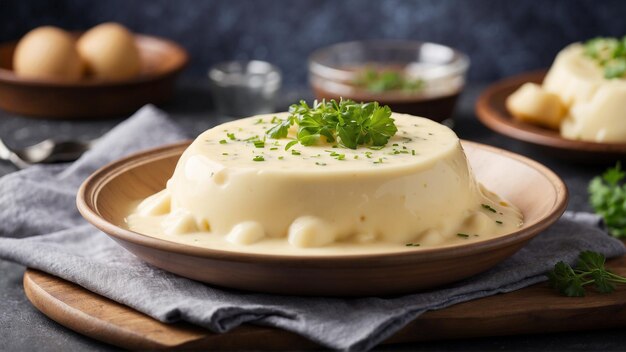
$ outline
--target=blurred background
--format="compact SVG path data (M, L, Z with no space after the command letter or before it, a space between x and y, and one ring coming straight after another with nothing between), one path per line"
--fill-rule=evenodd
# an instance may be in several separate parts
M189 53L189 62L177 81L170 101L158 105L180 124L190 137L230 118L217 111L211 88L206 72L217 63L230 60L264 60L277 66L282 73L282 87L276 98L275 110L281 111L301 99L312 100L313 93L308 83L307 62L309 55L317 49L339 42L373 39L406 39L444 44L467 54L471 61L466 83L454 112L455 130L463 138L499 146L528 155L533 155L524 145L490 132L475 119L474 106L478 96L489 84L506 77L531 70L548 68L559 51L568 44L599 36L623 36L626 32L626 0L518 0L513 2L496 0L243 0L106 0L58 0L54 1L0 0L0 42L17 41L35 27L50 25L73 31L84 31L104 22L118 22L138 34L146 34L166 38L182 46ZM37 119L6 110L0 112L0 140L11 147L22 148L48 138L86 140L96 138L130 115L130 111L105 119L41 116ZM16 170L9 163L0 163L0 175ZM539 153L535 155L540 161L555 162ZM36 105L37 99L21 100L26 105Z
M315 49L342 41L368 39L411 39L437 42L455 47L468 54L472 61L469 76L470 81L486 82L531 69L548 67L559 50L569 43L597 36L620 36L626 33L626 2L618 0L518 0L513 2L494 0L343 0L281 0L180 0L176 1L156 0L84 0L22 1L0 0L0 41L17 40L31 29L43 25L52 25L75 30L84 30L106 21L120 22L135 32L162 36L176 41L190 52L191 62L183 76L206 77L207 68L216 62L235 59L261 59L276 64L283 72L284 86L306 86L306 57Z

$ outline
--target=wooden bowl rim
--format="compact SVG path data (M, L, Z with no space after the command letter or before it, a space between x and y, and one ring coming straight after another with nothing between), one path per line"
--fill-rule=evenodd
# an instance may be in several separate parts
M148 74L142 74L130 79L122 80L111 80L84 79L71 82L55 80L26 78L16 75L13 70L0 67L0 83L4 83L25 86L43 86L53 88L72 88L111 87L132 85L136 85L155 81L167 76L176 74L182 71L189 61L189 56L186 50L179 44L171 40L160 37L134 33L134 37L139 40L155 41L163 45L167 46L170 51L174 52L178 58L173 67L164 72ZM10 41L8 42L0 43L0 47L16 45L17 41Z
M484 125L497 132L508 137L537 145L573 151L579 151L603 153L610 152L626 153L626 143L605 143L568 139L561 137L558 132L516 120L506 110L504 113L493 107L498 100L497 96L505 91L513 90L528 82L541 82L546 74L547 69L527 72L506 78L490 85L480 95L475 106L475 110L478 118Z
M108 182L123 173L140 165L181 153L192 141L185 141L151 149L133 154L103 166L88 177L79 188L77 195L77 207L82 216L93 225L115 239L159 250L191 256L248 263L257 262L290 264L298 266L312 264L340 264L346 266L353 266L356 259L360 265L370 265L379 266L385 264L413 263L444 259L454 257L461 257L489 251L529 240L558 220L565 210L568 202L568 190L561 178L544 165L518 154L483 144L462 140L463 145L475 147L516 160L536 170L548 180L556 193L556 199L550 211L531 224L511 233L478 242L435 248L423 249L413 252L334 255L330 256L316 255L280 255L226 251L192 246L145 235L118 226L101 217L97 210L95 202L100 191Z

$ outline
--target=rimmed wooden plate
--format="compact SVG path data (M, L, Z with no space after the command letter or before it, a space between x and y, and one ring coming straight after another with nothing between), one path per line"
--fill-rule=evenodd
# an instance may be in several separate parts
M600 143L566 139L562 137L559 132L516 120L507 110L505 104L506 98L526 82L541 83L547 71L543 70L514 76L495 83L487 88L480 96L476 104L476 113L480 121L489 128L506 136L532 144L540 147L554 156L570 160L585 162L600 163L614 162L618 160L626 160L626 143Z
M31 79L17 76L12 70L12 59L17 42L0 44L0 108L9 112L32 117L77 119L78 118L99 118L131 113L147 103L162 103L171 98L176 77L188 63L188 55L182 47L172 41L147 35L134 35L140 52L142 71L138 76L131 79L119 81L104 81L86 78L77 82L65 82Z
M98 170L83 183L77 195L77 206L82 215L91 223L106 233L128 250L148 263L182 276L220 286L262 292L303 295L347 296L386 295L413 292L453 282L484 271L516 252L529 240L556 221L565 209L568 196L566 187L562 180L546 167L525 157L490 146L464 141L463 145L477 179L489 188L518 206L524 212L525 224L518 231L492 239L441 248L425 248L388 254L326 256L292 256L240 253L197 247L159 239L125 229L124 219L139 200L164 188L188 142L159 148L133 155L112 163Z

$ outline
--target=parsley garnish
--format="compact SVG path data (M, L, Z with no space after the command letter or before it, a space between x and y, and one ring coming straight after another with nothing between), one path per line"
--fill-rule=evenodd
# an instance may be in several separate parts
M608 79L623 78L626 76L626 36L621 39L614 38L606 38L600 37L589 40L584 43L584 54L593 60L604 69L604 77Z
M305 146L316 144L322 136L330 143L336 141L343 146L354 150L360 145L379 147L385 146L390 139L397 131L389 106L379 106L378 102L360 103L343 99L338 102L334 100L319 102L315 101L313 107L309 107L306 102L302 101L298 104L292 105L289 109L290 114L288 118L269 129L266 133L271 138L278 139L286 137L290 126L298 124L297 142ZM293 140L287 145L286 149L295 144Z
M588 188L590 205L598 215L602 216L610 234L616 237L626 237L626 184L622 183L626 174L621 168L619 161L614 168L610 168L603 174L592 179Z
M255 140L254 139L253 143L256 148L264 148L265 144L266 143L262 140L259 139Z
M626 278L615 274L605 268L605 262L606 258L602 254L590 251L582 251L578 258L578 262L573 268L562 261L558 262L548 274L550 285L564 295L570 297L580 297L585 296L585 291L584 287L592 284L596 291L603 293L609 293L615 291L615 284L626 284Z
M252 160L258 162L265 161L264 157L259 155L255 156Z
M226 144L227 142L227 141L223 139L218 142L221 144Z
M355 83L357 85L363 87L369 91L378 93L383 92L400 90L409 93L418 92L424 88L425 82L420 79L409 79L399 72L391 70L377 70L370 68L364 70Z
M227 133L227 137L231 140L235 140L236 138L234 134L235 133Z

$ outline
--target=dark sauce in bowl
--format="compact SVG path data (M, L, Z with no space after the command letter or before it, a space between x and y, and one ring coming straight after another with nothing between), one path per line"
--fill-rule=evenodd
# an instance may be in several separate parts
M318 50L311 55L309 62L309 78L311 86L317 99L349 99L357 101L377 101L382 104L389 105L394 112L403 113L425 117L440 122L452 118L456 103L465 83L465 74L470 63L465 55L451 48L437 44L408 41L366 41L342 43ZM389 79L379 80L384 76Z

